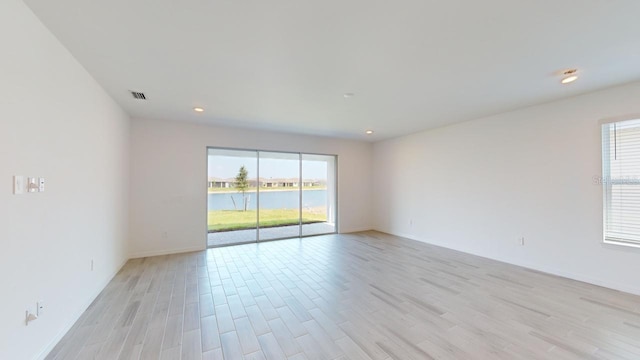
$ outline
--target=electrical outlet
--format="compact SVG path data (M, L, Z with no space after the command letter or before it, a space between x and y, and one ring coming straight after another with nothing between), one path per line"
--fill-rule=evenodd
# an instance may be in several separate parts
M168 234L167 231L163 231L162 234L162 239L166 239L168 238Z
M519 240L519 244L522 246L526 245L525 244L525 239L524 237L520 237Z

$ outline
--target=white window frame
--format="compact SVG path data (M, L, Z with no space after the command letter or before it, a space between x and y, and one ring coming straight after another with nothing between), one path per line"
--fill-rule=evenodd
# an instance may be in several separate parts
M607 237L609 210L610 208L609 203L611 187L614 183L627 182L630 184L640 184L640 173L637 179L612 179L610 167L610 128L612 124L637 122L640 129L640 115L621 118L614 118L600 121L601 127L602 173L601 182L603 190L603 231L602 235L603 243L623 246L627 247L640 248L640 240L611 237ZM637 143L640 147L640 136ZM640 229L637 236L640 237Z

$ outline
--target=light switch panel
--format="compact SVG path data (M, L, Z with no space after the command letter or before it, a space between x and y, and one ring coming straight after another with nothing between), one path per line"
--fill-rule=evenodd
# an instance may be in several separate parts
M25 191L25 181L24 176L14 176L14 194L23 194Z
M45 178L39 178L39 192L44 192L45 190Z
M37 191L38 189L37 178L29 177L28 176L27 186L28 192L32 193Z

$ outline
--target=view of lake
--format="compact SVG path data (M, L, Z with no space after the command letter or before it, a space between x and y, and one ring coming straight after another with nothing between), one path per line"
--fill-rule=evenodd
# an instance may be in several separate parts
M260 209L297 209L299 206L299 190L292 190L288 191L266 191L260 192ZM238 210L242 209L242 193L208 193L208 210L234 210L234 205L231 196L234 199ZM312 207L327 206L327 190L302 190L302 200L303 208ZM247 192L245 196L250 197L248 209L255 210L257 203L257 194L254 192Z

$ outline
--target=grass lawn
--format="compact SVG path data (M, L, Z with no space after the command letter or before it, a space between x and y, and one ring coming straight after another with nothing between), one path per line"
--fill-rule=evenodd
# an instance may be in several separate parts
M210 232L249 229L256 227L256 210L241 211L239 210L217 210L208 212L208 228ZM292 225L298 224L299 209L262 209L260 212L260 227L270 227ZM327 221L325 209L323 208L308 209L302 211L302 223L304 224Z

